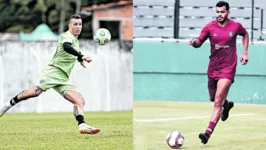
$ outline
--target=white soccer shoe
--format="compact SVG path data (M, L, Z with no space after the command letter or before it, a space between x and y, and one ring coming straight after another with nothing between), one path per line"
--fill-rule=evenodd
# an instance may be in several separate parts
M1 117L13 106L9 103L7 103L3 104L0 108L0 117Z
M100 129L96 128L90 126L85 123L83 123L79 125L79 132L82 134L96 134L100 132Z

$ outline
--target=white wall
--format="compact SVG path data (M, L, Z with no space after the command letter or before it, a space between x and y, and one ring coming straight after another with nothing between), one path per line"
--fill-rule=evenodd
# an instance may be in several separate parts
M92 41L80 41L80 47L84 54L91 56L93 60L91 64L86 64L87 68L82 68L79 63L77 63L71 75L71 80L74 85L78 87L86 102L85 107L85 111L105 111L128 110L132 110L133 94L132 96L133 84L133 64L132 53L124 50L119 50L117 42L112 42L105 46L95 46ZM41 70L44 69L47 64L54 54L56 48L57 42L0 42L0 105L3 103L8 101L22 90L30 88L36 81ZM40 96L21 103L12 108L9 112L72 112L73 107L71 103L67 101L52 89L51 89Z

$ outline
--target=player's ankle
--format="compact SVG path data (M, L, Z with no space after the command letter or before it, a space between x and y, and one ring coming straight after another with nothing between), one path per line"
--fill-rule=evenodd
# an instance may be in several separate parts
M216 123L214 122L209 122L209 124L205 132L206 135L210 136L214 130L214 129L216 125Z
M76 119L78 123L78 125L83 124L81 123L85 123L83 115L78 115L77 114Z
M10 100L10 105L13 106L20 102L17 97L16 95L15 97Z
M78 122L78 125L85 123L84 124L87 122L83 121L82 122Z
M207 138L209 138L211 135L211 133L205 133L207 132L204 133Z

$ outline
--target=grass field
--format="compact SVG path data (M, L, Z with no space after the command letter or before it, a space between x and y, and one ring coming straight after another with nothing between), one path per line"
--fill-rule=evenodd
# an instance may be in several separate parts
M236 104L235 105L231 112L232 116L225 122L220 121L207 145L203 145L198 138L198 133L205 131L208 124L209 118L212 108L212 103L181 102L153 101L138 101L134 103L134 144L135 150L166 150L170 149L166 143L165 138L168 132L172 130L179 130L185 136L185 143L181 149L196 150L249 150L253 149L258 150L266 150L266 105ZM236 116L240 114L247 114L243 116ZM172 118L173 119L165 120L168 118Z
M90 125L101 128L101 132L96 135L81 135L78 131L78 127L76 122L72 113L51 113L35 114L31 113L27 114L7 114L0 119L0 149L3 150L133 150L133 134L132 111L127 111L125 112L95 112L85 113L86 121Z

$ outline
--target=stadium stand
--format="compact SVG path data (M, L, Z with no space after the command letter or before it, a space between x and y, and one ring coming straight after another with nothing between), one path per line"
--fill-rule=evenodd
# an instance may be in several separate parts
M175 18L179 18L179 38L189 38L193 37L198 36L203 26L209 22L215 19L215 7L216 1L209 1L187 0L180 0L179 12L179 16L175 17L175 0L134 0L134 37L170 38L174 38L174 22ZM266 35L264 35L266 28L265 21L266 23L266 17L262 17L263 10L266 9L266 2L262 0L255 1L254 8L253 26L253 30L251 25L252 23L252 16L251 18L252 11L251 4L251 0L241 0L241 4L239 1L232 0L228 1L231 7L230 18L241 23L248 31L251 36L251 30L253 32L253 36L255 40L261 39Z

